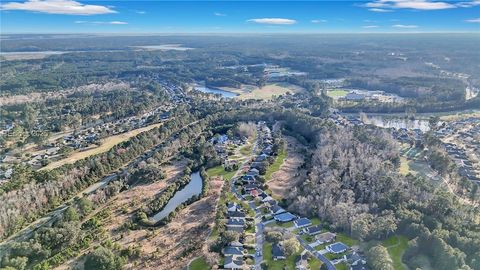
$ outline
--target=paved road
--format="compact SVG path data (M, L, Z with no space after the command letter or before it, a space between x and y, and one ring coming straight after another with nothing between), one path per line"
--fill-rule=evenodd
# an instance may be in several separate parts
M325 264L328 270L336 270L335 266L323 255L321 254L313 248L309 246L307 242L304 240L298 235L296 235L296 237L300 243L305 249L309 251L316 257Z

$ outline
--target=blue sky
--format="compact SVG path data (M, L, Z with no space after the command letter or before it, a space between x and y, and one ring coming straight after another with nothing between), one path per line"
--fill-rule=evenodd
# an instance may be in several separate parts
M0 0L1 33L346 33L379 32L480 32L480 0L468 0L452 2L446 1L418 0L329 1L151 1L123 1L43 0L32 0L12 1Z

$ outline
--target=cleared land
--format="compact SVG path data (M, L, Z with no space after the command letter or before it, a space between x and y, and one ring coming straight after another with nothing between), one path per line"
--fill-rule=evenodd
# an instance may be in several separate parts
M387 248L388 251L390 256L393 261L395 270L403 270L408 269L402 262L402 257L408 245L408 239L404 236L392 236L382 242L382 245Z
M349 93L349 91L338 89L334 89L336 90L328 90L327 92L327 96L334 98L344 97L345 96Z
M83 151L74 152L69 156L60 160L53 162L42 168L39 170L50 170L61 166L65 164L71 164L77 161L91 156L109 151L112 147L118 144L128 140L133 137L141 133L152 129L158 127L162 125L162 123L157 123L141 128L132 130L125 133L120 134L108 137L101 140L100 146Z
M269 168L266 174L266 178L268 182L269 188L274 196L282 198L286 196L289 190L296 185L296 183L304 177L306 171L299 171L298 169L303 162L303 157L300 151L302 147L298 141L292 137L286 136L285 138L287 142L287 149L282 151L278 156L275 162Z
M265 86L261 88L256 88L249 92L244 92L239 95L238 98L243 100L246 99L263 99L268 100L273 98L277 96L283 95L287 93L295 94L304 91L302 87L286 83L278 83L276 84L270 84Z

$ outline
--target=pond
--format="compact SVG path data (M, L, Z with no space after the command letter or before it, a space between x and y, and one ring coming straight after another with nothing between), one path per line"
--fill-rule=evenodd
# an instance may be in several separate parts
M220 94L222 97L229 98L233 98L237 96L237 94L232 92L226 91L219 89L210 88L205 86L195 86L194 89L198 91L200 91L204 93Z
M169 201L163 210L154 215L151 219L154 223L158 222L169 215L172 212L181 204L185 202L194 196L197 196L201 194L203 185L203 182L199 172L195 172L191 174L191 181L185 186L181 190L177 191L173 197Z
M409 130L418 129L424 132L428 131L430 129L428 120L420 119L397 118L380 116L378 115L368 115L367 117L363 117L362 121L366 124L369 124L384 128L395 128L397 129L404 128Z

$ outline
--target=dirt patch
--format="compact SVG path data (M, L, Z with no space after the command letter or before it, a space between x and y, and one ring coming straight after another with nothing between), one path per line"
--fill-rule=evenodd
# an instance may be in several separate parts
M60 160L53 162L42 168L39 170L49 170L54 169L61 166L65 164L72 164L79 160L84 159L88 157L106 152L116 145L122 142L126 141L135 136L141 133L159 127L164 123L157 123L144 127L132 130L121 134L110 136L101 140L100 146L86 149L88 150L79 151L75 152L69 156Z
M299 168L304 161L303 155L301 154L303 147L296 139L292 137L286 136L285 139L287 142L287 156L284 161L279 170L273 173L271 179L268 183L269 188L272 192L275 197L285 198L292 188L300 181L304 180L306 176L306 170Z

